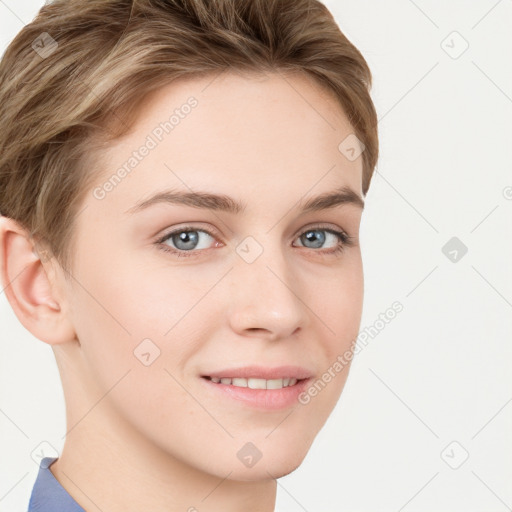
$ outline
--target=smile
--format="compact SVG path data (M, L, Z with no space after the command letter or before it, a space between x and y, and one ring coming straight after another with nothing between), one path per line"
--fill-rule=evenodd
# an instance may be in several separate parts
M230 378L206 377L214 383L217 383L223 385L231 385L237 387L256 389L281 389L285 387L294 386L298 381L298 379L289 377L274 379L250 378Z

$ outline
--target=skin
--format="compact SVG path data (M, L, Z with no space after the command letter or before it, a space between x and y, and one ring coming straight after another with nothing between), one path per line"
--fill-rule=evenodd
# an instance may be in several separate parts
M59 482L84 509L108 511L273 511L275 506L276 480L298 468L341 395L349 370L348 365L310 402L275 411L262 411L206 391L199 375L208 370L255 364L266 366L294 364L306 367L318 378L351 346L359 331L363 300L363 270L358 238L362 209L351 203L316 212L300 213L296 203L346 185L362 197L362 157L350 162L337 147L353 130L334 97L308 76L272 73L249 76L226 72L219 76L181 80L162 88L145 100L141 114L130 133L114 142L101 156L102 183L141 146L152 129L193 95L199 105L101 201L88 193L77 221L73 267L65 272L54 259L40 261L26 232L10 219L0 218L2 277L7 297L19 319L31 333L54 348L66 399L67 434L61 456L50 468ZM224 194L246 203L246 209L238 214L160 203L134 214L124 213L139 201L168 188ZM156 238L188 224L213 232L214 238L200 231L198 257L177 257L158 248ZM299 236L321 223L352 236L355 244L336 254L325 254L340 242L329 234L320 249ZM251 235L263 247L263 253L250 265L236 253L236 246ZM133 350L147 337L160 349L160 357L147 367L134 356ZM240 462L236 452L249 441L261 451L263 457L250 469Z

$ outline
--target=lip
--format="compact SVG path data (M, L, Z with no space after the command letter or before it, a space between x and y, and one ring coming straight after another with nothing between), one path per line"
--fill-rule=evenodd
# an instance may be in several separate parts
M313 379L312 377L302 380L298 380L296 384L279 389L255 389L240 387L213 382L205 377L199 378L208 391L217 400L221 397L228 399L234 399L235 402L262 411L268 411L285 409L293 405L298 405L298 397L306 388Z
M220 398L231 400L238 404L262 411L282 410L298 404L298 397L307 387L313 379L313 374L305 368L297 366L283 366L271 368L258 366L248 366L211 372L200 376L200 380L208 391L216 401ZM241 377L246 378L263 378L267 380L288 377L297 379L297 384L279 389L253 389L246 387L241 387L213 382L206 377L231 378Z
M234 378L259 378L268 380L288 377L298 379L296 380L308 379L314 376L312 372L303 367L292 365L285 365L277 367L268 367L253 365L247 366L220 370L202 374L201 377Z

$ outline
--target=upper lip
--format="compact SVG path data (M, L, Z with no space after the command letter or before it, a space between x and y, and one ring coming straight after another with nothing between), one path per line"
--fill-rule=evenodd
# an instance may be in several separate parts
M238 367L214 371L200 375L203 377L230 378L259 378L268 380L272 379L287 378L295 378L298 380L309 378L313 376L312 372L303 367L292 365L287 365L275 367L268 367L252 365L250 366Z

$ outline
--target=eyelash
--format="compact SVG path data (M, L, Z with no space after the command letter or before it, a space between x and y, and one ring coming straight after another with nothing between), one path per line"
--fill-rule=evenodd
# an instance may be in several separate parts
M210 237L215 238L215 235L206 229L201 229L191 226L185 226L168 233L158 239L155 243L159 249L167 253L171 253L179 257L194 257L200 255L198 254L208 249L198 250L193 250L187 251L174 249L163 243L174 235L179 233L192 231L203 232L209 235ZM343 231L339 231L334 229L321 226L315 226L300 233L298 236L299 237L311 231L324 231L336 235L340 241L335 248L325 251L313 249L312 250L326 256L335 256L344 252L345 248L355 246L354 237L350 236ZM306 247L302 246L301 247L308 249Z

